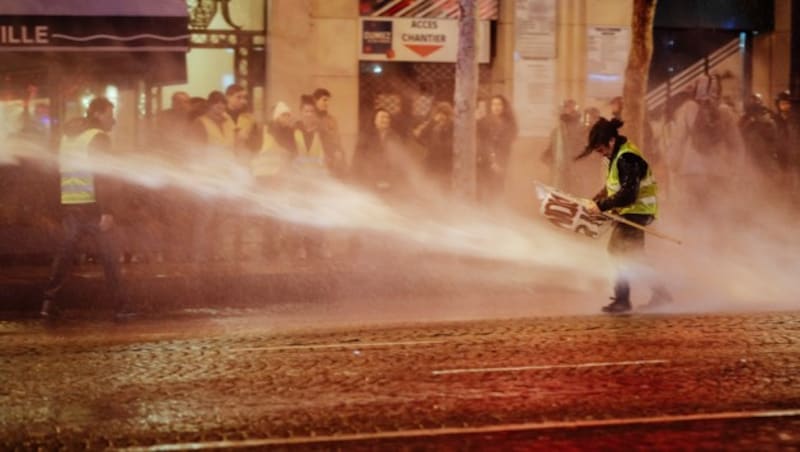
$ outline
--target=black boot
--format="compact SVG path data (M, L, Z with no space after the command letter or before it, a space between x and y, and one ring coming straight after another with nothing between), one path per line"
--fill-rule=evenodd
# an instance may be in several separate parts
M614 291L614 296L609 298L614 301L601 309L603 312L615 314L629 312L632 308L630 300L630 287L628 281L623 278L619 278L615 284Z
M39 315L43 319L49 320L53 320L60 317L60 311L55 304L53 300L49 299L45 299L42 304Z
M625 313L631 311L632 307L629 299L625 298L625 299L610 297L613 302L603 307L602 310L603 312L613 314Z

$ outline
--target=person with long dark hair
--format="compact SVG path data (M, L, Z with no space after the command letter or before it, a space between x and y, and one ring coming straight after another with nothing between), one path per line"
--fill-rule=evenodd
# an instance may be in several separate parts
M483 201L496 200L503 193L512 144L518 133L518 128L515 116L507 99L501 95L495 95L490 99L488 113L478 121L477 128L478 137L477 158L477 190L479 199Z
M425 156L423 162L424 167L427 173L443 191L449 192L452 185L453 165L453 142L454 124L453 119L454 115L453 108L448 102L439 102L434 106L429 119L415 128L412 133L413 135L425 149Z
M384 195L389 193L396 194L402 192L405 188L405 173L407 161L402 154L403 142L400 136L391 126L391 115L387 110L379 108L374 111L372 124L360 133L352 159L351 174L357 183L369 189Z

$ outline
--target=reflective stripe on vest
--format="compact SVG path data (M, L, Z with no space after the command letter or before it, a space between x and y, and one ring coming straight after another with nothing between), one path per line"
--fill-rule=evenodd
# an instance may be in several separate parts
M61 204L87 204L96 202L94 178L88 167L89 145L98 134L103 132L99 129L92 128L85 131L73 137L62 137L59 155L61 178Z
M318 132L314 132L311 145L307 147L306 144L304 134L302 130L296 129L294 135L295 141L298 153L293 162L294 166L302 170L311 172L322 171L325 169L324 162L324 152Z
M252 158L251 167L253 176L260 177L272 176L278 173L283 165L286 158L286 153L275 140L265 126L263 134L262 148L258 154Z
M633 204L616 210L620 214L636 214L657 215L657 185L648 163L646 175L640 182L636 200ZM625 142L622 146L610 165L606 183L606 190L608 198L614 195L621 189L617 163L620 157L627 153L631 153L640 157L647 163L640 150L629 142Z

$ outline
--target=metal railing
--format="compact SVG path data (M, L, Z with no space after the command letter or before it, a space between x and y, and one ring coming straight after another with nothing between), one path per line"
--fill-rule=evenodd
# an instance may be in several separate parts
M683 90L697 79L697 77L710 72L728 58L739 52L740 52L740 39L734 39L707 56L691 65L679 73L673 76L647 94L647 105L648 111L652 111L664 105L673 93L677 93Z

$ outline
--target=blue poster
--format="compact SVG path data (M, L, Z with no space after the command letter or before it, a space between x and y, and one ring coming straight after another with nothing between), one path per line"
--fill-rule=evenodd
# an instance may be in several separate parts
M385 20L363 20L362 37L362 54L388 54L392 48L392 30L393 22Z

